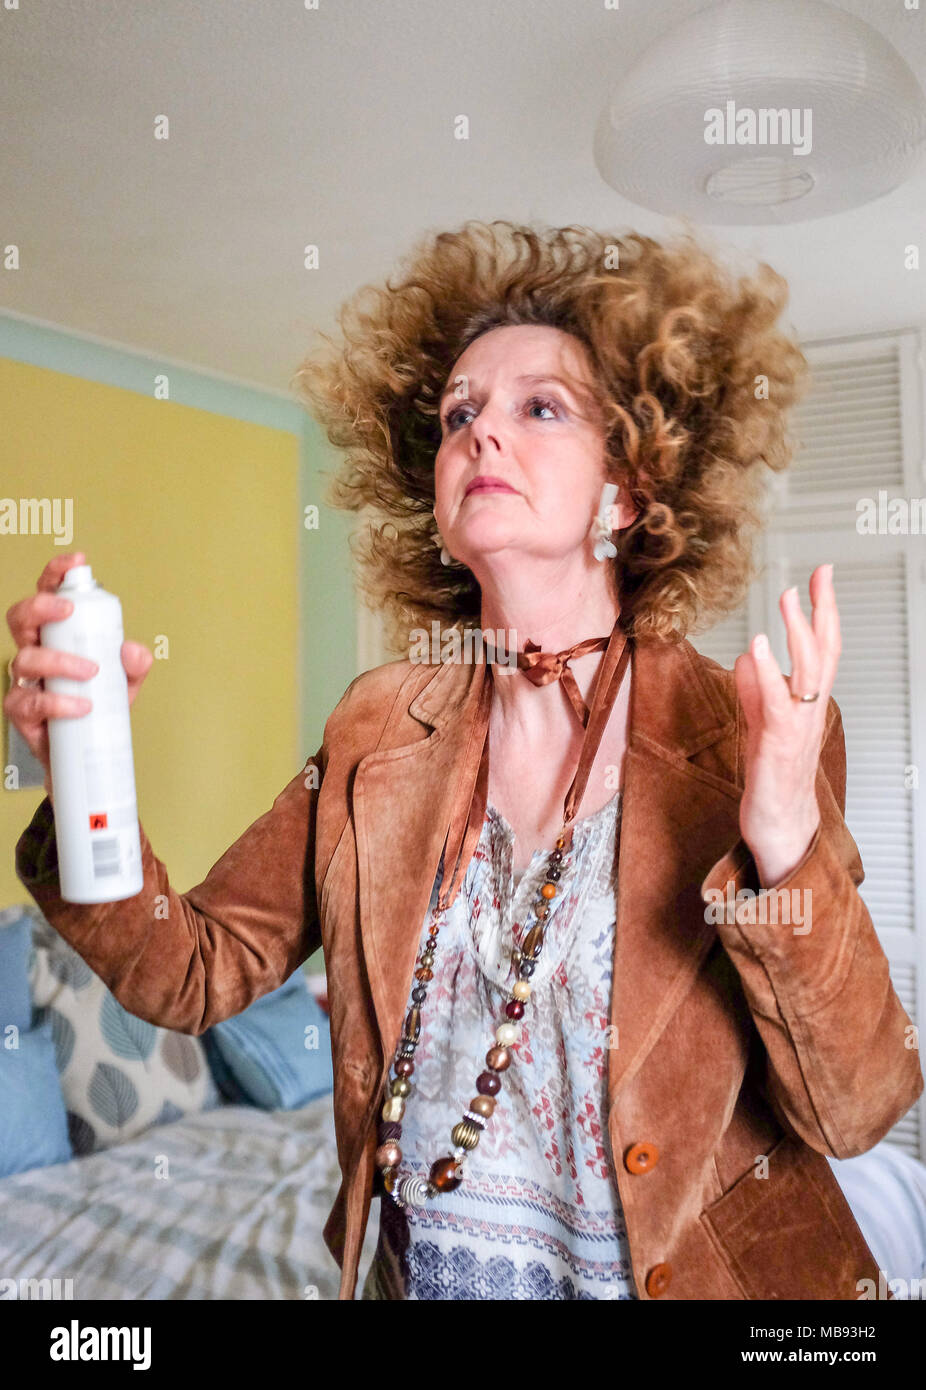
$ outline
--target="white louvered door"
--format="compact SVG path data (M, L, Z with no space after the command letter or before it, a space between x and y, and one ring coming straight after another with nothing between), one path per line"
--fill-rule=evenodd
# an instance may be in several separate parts
M810 392L794 414L794 431L802 443L785 478L786 504L793 508L821 506L829 511L848 500L854 522L856 501L877 485L899 495L905 492L903 397L912 387L909 375L915 351L907 334L889 338L859 339L832 350L804 347L815 378Z

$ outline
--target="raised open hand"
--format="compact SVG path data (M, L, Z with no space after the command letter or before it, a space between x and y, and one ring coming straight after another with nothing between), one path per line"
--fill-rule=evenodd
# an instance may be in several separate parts
M803 858L819 825L820 813L815 792L815 781L829 701L841 651L840 625L830 565L820 565L812 573L809 587L812 606L812 626L803 614L796 588L785 590L780 599L780 608L786 624L792 674L784 677L763 633L753 638L749 651L738 656L734 668L738 692L748 723L745 788L740 807L740 831L756 863L763 888L782 883ZM797 697L817 694L808 702Z

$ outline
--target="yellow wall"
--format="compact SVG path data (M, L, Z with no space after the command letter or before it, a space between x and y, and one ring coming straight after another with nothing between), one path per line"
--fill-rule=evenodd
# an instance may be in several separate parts
M73 498L74 534L71 544L58 546L51 535L0 536L0 600L3 612L30 591L51 555L82 549L99 582L122 601L126 638L141 641L153 651L159 635L169 638L169 658L156 660L131 711L140 820L177 890L185 891L203 879L212 863L269 805L307 757L300 730L300 439L297 434L0 357L3 446L1 497ZM30 900L14 869L14 845L45 792L37 788L2 792L0 804L0 907ZM0 649L4 672L15 645L4 621ZM7 720L3 716L3 765L7 763Z

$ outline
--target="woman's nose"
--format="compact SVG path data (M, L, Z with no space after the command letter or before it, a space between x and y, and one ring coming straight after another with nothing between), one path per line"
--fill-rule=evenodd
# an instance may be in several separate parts
M507 424L502 411L489 407L484 407L476 417L470 422L471 440L476 442L481 449L492 448L502 452L506 444Z

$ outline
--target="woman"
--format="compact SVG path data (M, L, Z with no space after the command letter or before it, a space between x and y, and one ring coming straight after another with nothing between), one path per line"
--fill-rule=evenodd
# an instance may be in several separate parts
M796 398L805 364L796 346L774 330L785 286L766 266L755 281L735 282L690 241L670 249L642 236L614 242L580 227L539 232L470 223L419 248L405 281L356 306L347 349L299 370L301 389L348 458L334 500L381 512L363 557L366 592L385 607L409 656L355 679L327 722L322 748L193 891L178 896L141 830L146 886L137 897L100 908L61 901L48 797L17 845L17 872L45 913L133 1014L196 1035L278 985L322 943L325 952L335 1073L335 1128L343 1183L324 1235L342 1269L341 1298L352 1298L371 1198L381 1198L380 1239L365 1298L852 1298L878 1270L825 1159L871 1148L915 1101L924 1087L910 1030L858 886L863 870L845 823L845 745L832 687L841 648L831 566L811 576L812 625L791 589L781 599L793 672L785 679L760 634L730 672L698 654L683 633L735 607L745 591L762 469L787 466L783 415ZM20 681L79 671L77 661L35 645L63 572L80 555L51 560L34 595L9 611ZM47 767L47 719L79 712L71 702L17 685L6 710ZM447 630L492 634L473 660L441 660ZM133 699L151 662L125 648L123 656ZM418 642L436 621L439 649L422 662ZM799 902L794 920L766 907Z

